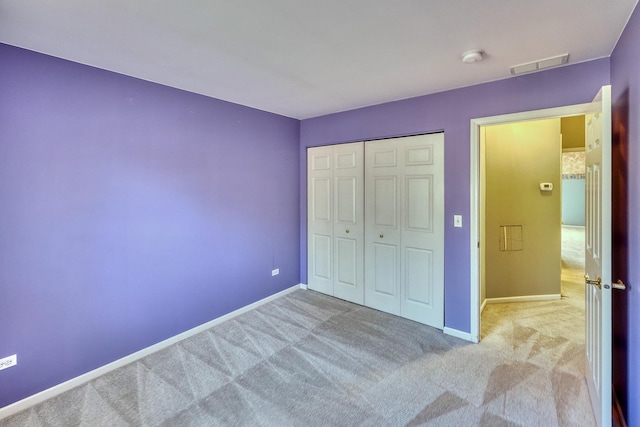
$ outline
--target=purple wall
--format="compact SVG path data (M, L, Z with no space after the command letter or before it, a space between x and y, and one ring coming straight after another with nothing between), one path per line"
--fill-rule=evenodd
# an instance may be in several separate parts
M50 387L299 283L299 121L0 44L0 325L0 357L18 354L18 365L0 372L0 408ZM279 267L281 275L271 278L271 268Z
M640 22L640 8L636 8L611 57L611 70L613 113L613 175L614 197L613 207L614 221L614 252L613 257L614 279L621 278L627 285L627 291L614 293L614 385L622 404L628 426L640 426L640 318L640 228L640 113Z
M306 147L445 130L445 325L450 328L470 332L470 276L469 245L470 180L469 173L470 151L470 119L475 118L589 102L597 93L601 86L609 83L609 59L601 59L585 63L475 86L305 120L301 123L300 177L301 183L300 192L301 281L306 284ZM463 228L453 228L453 214L463 214Z

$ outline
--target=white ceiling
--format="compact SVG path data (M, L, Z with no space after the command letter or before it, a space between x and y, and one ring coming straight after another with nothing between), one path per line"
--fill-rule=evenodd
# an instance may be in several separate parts
M509 66L566 53L570 53L569 64L609 56L638 0L187 0L183 1L167 0L0 0L0 41L12 45L295 118L302 119L509 77ZM485 50L488 57L481 63L465 64L460 61L461 52L476 48Z

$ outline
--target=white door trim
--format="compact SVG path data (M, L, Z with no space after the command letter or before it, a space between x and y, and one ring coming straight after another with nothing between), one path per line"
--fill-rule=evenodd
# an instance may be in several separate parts
M470 333L472 341L478 343L480 339L480 318L481 312L480 307L483 302L479 300L481 293L480 268L480 250L478 246L480 239L480 194L479 190L480 182L480 153L479 149L480 139L480 127L483 126L533 120L572 116L585 114L590 104L581 104L530 111L521 112L502 115L470 119L470 247Z

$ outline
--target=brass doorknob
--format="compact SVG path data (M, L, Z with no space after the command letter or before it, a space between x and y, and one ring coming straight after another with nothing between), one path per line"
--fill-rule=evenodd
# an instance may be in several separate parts
M599 288L597 289L601 289L601 285L602 281L600 277L594 280L589 278L589 276L587 273L584 277L586 285L587 284L593 285L597 287Z
M383 238L384 236L384 234L380 234L380 236L378 237Z
M346 229L346 230L347 235L350 231L349 229Z

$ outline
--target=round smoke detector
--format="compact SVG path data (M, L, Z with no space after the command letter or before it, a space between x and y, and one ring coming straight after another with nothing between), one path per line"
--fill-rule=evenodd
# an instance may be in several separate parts
M461 58L464 63L474 63L478 62L482 60L484 56L484 52L482 50L474 49L475 50L470 50L463 53L462 52Z

